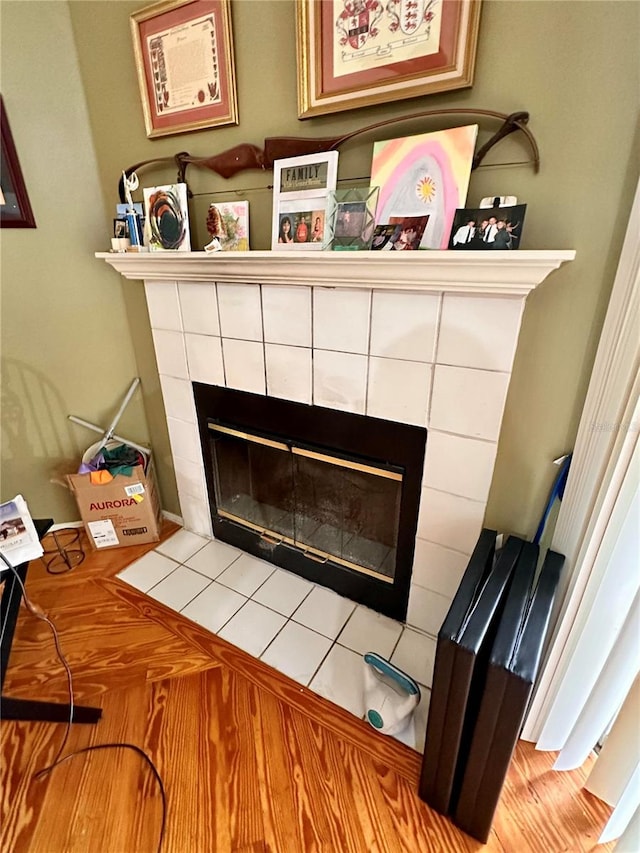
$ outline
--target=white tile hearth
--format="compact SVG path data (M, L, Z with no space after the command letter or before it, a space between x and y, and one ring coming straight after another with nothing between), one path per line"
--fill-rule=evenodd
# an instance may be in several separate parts
M310 684L310 689L360 718L364 716L363 675L363 661L361 655L335 643Z
M147 595L177 611L182 609L210 584L209 579L183 566L178 566L174 571L149 591Z
M246 602L247 598L234 591L213 581L209 586L180 611L185 616L205 628L215 633L221 629Z
M250 599L243 606L219 632L219 636L255 657L259 657L282 628L287 621L285 617Z
M276 568L274 572L254 594L253 599L283 615L290 617L315 586L305 579Z
M293 614L293 620L331 639L336 639L355 607L354 603L325 588L315 587Z
M217 581L243 595L250 597L260 587L275 570L275 566L244 553L217 577Z
M207 540L207 544L185 561L187 566L213 580L217 579L219 575L235 561L239 558L242 552L225 543L214 540Z
M305 627L292 621L288 622L262 655L261 660L296 681L306 686L310 681L324 659L332 645L332 640Z
M180 563L186 563L190 557L194 555L208 544L209 540L191 532L183 529L164 542L157 546L155 550L159 553L169 557Z
M389 659L402 633L402 628L401 624L359 604L354 611L344 628L337 638L338 643L363 655L370 651Z
M435 648L435 639L374 612L310 582L216 540L206 540L182 529L119 574L118 578L142 591L201 626L254 656L306 687L361 718L364 712L364 652L374 651L391 660L420 684L422 699L411 723L397 738L418 751L423 750Z
M410 629L405 629L391 658L391 662L404 671L411 674L418 683L428 685L432 684L436 642L434 637L430 637Z
M142 592L146 592L166 577L176 569L176 563L169 558L153 550L145 555L118 575L121 579Z

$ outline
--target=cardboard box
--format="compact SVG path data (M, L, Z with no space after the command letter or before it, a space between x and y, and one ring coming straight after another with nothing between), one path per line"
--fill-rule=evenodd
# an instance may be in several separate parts
M103 549L135 545L159 541L160 535L160 508L152 462L148 461L146 475L142 466L135 466L130 476L118 474L107 484L91 484L90 474L73 474L66 477L75 497L80 514L92 546L96 549Z

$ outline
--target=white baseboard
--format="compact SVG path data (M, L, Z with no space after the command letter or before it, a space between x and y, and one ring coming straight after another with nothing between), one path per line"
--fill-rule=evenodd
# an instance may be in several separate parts
M59 523L53 524L50 530L51 532L56 531L67 528L80 528L84 526L84 523L80 520L78 521L72 521L64 523Z
M184 526L183 518L180 516L169 512L162 509L162 516L168 520L173 522L181 526Z

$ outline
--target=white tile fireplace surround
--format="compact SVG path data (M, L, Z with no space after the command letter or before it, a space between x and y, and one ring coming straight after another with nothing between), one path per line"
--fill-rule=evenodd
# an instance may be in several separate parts
M553 271L576 254L569 251L379 253L302 252L97 254L126 278L144 281L183 519L185 528L210 539L212 531L191 383L195 381L427 427L428 435L407 624L435 636L459 582L482 525L493 472L501 423L526 296Z

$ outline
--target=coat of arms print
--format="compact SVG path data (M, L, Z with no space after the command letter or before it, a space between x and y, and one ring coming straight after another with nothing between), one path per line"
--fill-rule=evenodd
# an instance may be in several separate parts
M418 56L422 57L438 52L441 16L439 12L441 0L389 0L383 3L378 0L333 0L335 12L335 32L337 43L334 52L334 76L373 68L377 65L401 62Z

